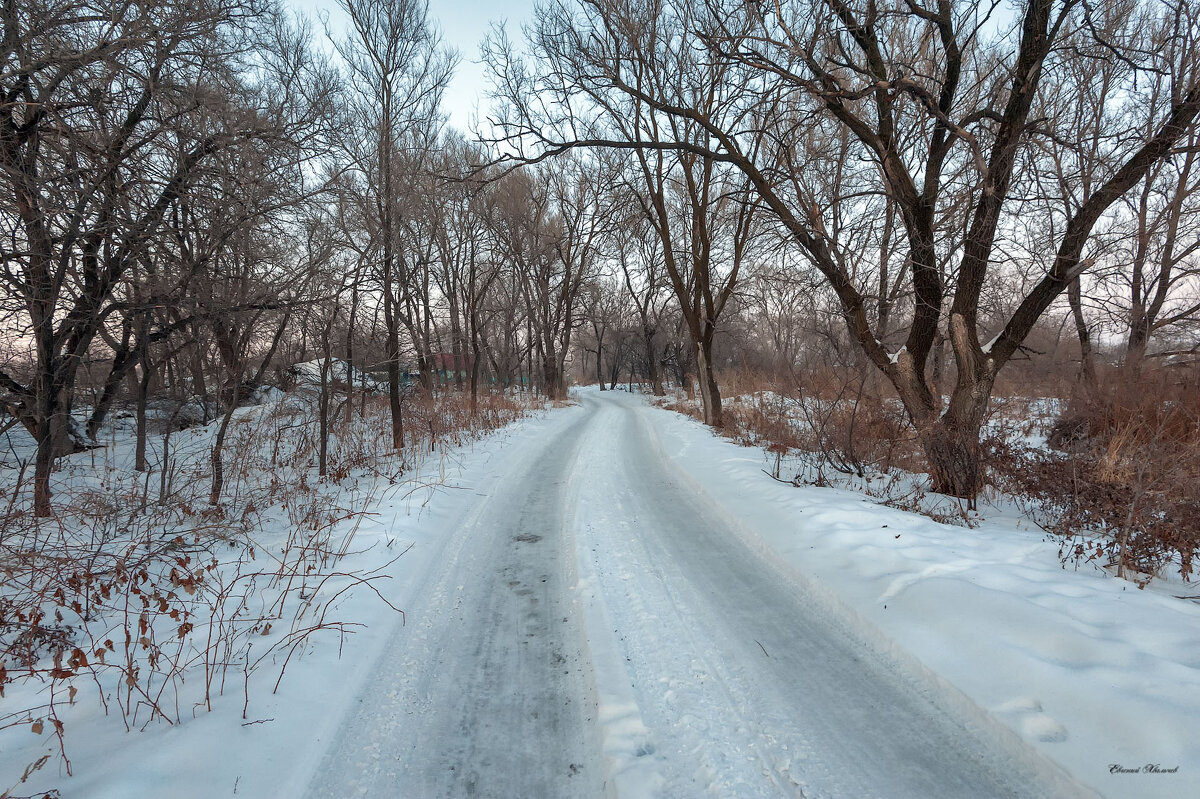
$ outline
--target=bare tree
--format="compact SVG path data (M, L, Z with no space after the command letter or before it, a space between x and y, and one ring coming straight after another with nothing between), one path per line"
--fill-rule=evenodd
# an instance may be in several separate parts
M693 108L696 114L733 125L740 86L732 79L726 62L705 58L695 48L662 46L688 36L689 13L656 14L654 9L614 4L585 4L585 11L597 13L595 29L578 29L574 12L566 3L555 3L542 8L534 33L535 55L549 67L543 71L525 66L502 38L491 41L484 49L498 69L501 145L516 148L518 158L535 160L579 146L631 149L644 212L662 243L664 264L695 353L705 422L721 427L721 399L713 362L713 348L720 316L733 292L752 232L757 200L746 193L745 178L727 166L725 158L713 157L717 145L703 125L687 114L662 114L645 98L655 97L675 108ZM606 71L612 50L631 43L637 90L611 92ZM532 138L534 153L526 152Z
M581 292L598 267L604 233L609 224L608 211L611 201L604 172L596 170L596 163L571 158L535 170L507 175L497 189L501 195L494 220L494 235L505 259L513 265L525 305L530 345L539 362L540 379L548 396L557 400L566 396L565 361L570 351L572 336L581 319L576 309Z
M489 234L490 193L495 191L486 174L476 174L476 168L484 159L478 148L457 137L446 137L438 169L438 179L426 196L428 212L434 220L432 235L437 248L438 264L435 273L438 288L445 300L452 344L456 382L461 388L462 372L468 372L472 412L477 412L480 376L484 361L483 330L492 317L486 302L493 286L501 276L502 262L494 256Z
M53 3L3 3L0 81L0 179L6 188L0 206L4 291L22 307L16 334L30 339L37 365L27 385L4 373L0 379L12 396L9 404L39 443L34 477L36 513L51 513L49 480L54 458L89 444L88 436L71 418L73 388L82 361L110 318L121 315L125 280L162 235L169 215L213 160L233 146L274 147L278 156L296 150L288 146L296 130L310 126L316 106L297 89L310 62L296 62L279 50L281 23L246 3L158 4L101 0L61 0ZM257 57L254 73L246 67L252 51Z
M422 156L436 138L441 97L456 62L456 54L442 47L439 34L430 22L426 0L396 0L382 3L375 0L338 0L352 26L352 38L336 44L356 91L354 106L358 123L347 138L347 152L363 176L362 185L370 192L373 232L378 240L378 269L381 280L393 446L400 449L404 442L401 396L401 318L405 301L412 302L412 290L401 262L403 172L424 163ZM361 135L367 137L368 147L360 149Z
M644 214L635 212L621 226L624 233L618 237L617 250L623 284L636 310L643 350L642 357L647 378L654 396L665 396L661 372L662 348L660 330L669 293L665 289L666 278L660 238L652 234L649 223Z
M797 0L764 6L709 0L700 8L680 2L649 6L618 0L586 0L573 12L558 4L542 18L554 24L563 58L547 57L554 80L571 79L593 109L635 102L669 130L672 123L704 133L665 142L546 124L530 114L509 114L508 142L538 139L543 153L587 145L634 148L657 153L668 147L737 168L837 295L850 336L893 385L918 432L937 491L973 498L982 484L978 437L997 375L1046 311L1090 265L1083 252L1098 221L1190 132L1200 111L1200 81L1195 48L1149 47L1118 37L1103 41L1104 58L1122 58L1136 65L1134 76L1151 69L1169 76L1170 90L1162 93L1152 126L1107 148L1102 178L1066 221L1054 245L1054 260L989 333L981 328L980 303L1008 224L1028 206L1014 189L1019 155L1043 136L1031 115L1048 74L1072 59L1096 57L1092 46L1102 34L1090 18L1090 5L1074 0L1028 0L1009 32L993 16L994 7L942 2L932 7L913 2L880 5L836 0ZM910 294L904 344L893 352L880 340L861 280L843 255L844 236L834 238L830 218L862 221L874 198L885 198L903 234ZM721 85L739 86L734 109L717 115L700 98L682 97L668 68L685 51L702 64L726 65ZM809 181L809 158L827 141L844 133L856 149L855 167L833 194L828 181ZM931 384L927 370L944 320L956 371L947 405ZM1189 6L1161 4L1168 35L1191 40L1196 23ZM1131 80L1122 89L1131 96L1144 96L1143 85ZM594 120L598 112L582 111L574 119Z

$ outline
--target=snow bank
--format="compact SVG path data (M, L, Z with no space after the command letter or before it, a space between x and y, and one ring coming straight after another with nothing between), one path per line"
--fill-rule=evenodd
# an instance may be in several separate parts
M784 485L767 476L775 456L717 438L694 419L649 407L664 450L687 478L708 494L731 516L750 543L785 560L801 577L822 587L892 646L910 654L1083 783L1112 797L1176 797L1188 794L1200 762L1200 605L1149 591L1095 570L1065 570L1060 566L1057 543L1010 520L985 520L975 529L944 525L925 517L881 506L852 491Z

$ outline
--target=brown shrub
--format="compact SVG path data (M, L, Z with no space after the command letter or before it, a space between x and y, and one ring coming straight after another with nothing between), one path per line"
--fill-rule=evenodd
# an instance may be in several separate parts
M60 763L70 775L64 724L58 716L62 705L94 701L136 730L153 721L177 724L187 709L208 708L221 693L243 692L243 718L250 703L250 676L261 668L277 672L276 688L291 657L319 632L347 633L356 623L332 618L337 599L350 589L374 589L386 571L363 573L338 565L387 479L394 482L434 449L471 441L518 418L529 409L500 394L483 394L473 414L468 398L458 393L418 394L405 399L408 446L401 454L392 450L386 397L356 396L350 420L340 411L333 416L328 480L317 477L315 463L318 434L316 406L311 389L234 422L226 445L229 477L220 506L204 503L209 465L205 442L176 446L144 476L120 467L109 450L63 462L64 471L78 471L79 485L56 490L53 518L34 518L27 484L0 472L12 493L0 518L0 696L9 702L0 715L0 734L50 734L57 743ZM24 779L49 761L44 757L27 769ZM381 480L347 480L355 472ZM167 473L180 475L177 488L164 478ZM269 525L270 555L261 543ZM151 487L164 474L156 499ZM32 686L46 686L49 691L31 693Z
M899 404L891 396L879 397L858 372L845 368L826 367L795 375L768 376L760 372L744 371L722 374L724 427L722 434L744 445L762 446L776 455L776 478L782 456L792 451L812 454L818 483L824 486L835 473L861 478L873 474L887 473L894 467L913 468L919 455L912 432ZM693 403L678 401L663 406L700 418L699 407Z
M1059 452L1041 452L1001 446L996 448L991 462L1001 485L1009 492L1028 501L1030 514L1046 529L1062 537L1063 559L1096 561L1115 567L1120 577L1132 570L1149 579L1175 561L1184 580L1191 576L1194 557L1200 545L1200 389L1195 372L1160 370L1141 375L1136 381L1117 375L1092 396L1074 400L1051 430L1048 441Z

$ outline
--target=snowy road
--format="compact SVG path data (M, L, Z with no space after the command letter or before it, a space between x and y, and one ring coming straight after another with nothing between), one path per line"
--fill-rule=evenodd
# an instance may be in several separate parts
M384 652L355 709L344 721L310 785L310 796L447 797L707 796L960 797L1070 796L1075 789L1064 776L951 690L912 664L875 650L859 623L820 600L799 578L749 546L736 522L699 492L662 452L653 425L655 410L622 393L583 392L580 407L563 411L537 436L512 441L490 473L463 491L464 519L435 560L436 566L406 605L408 622Z

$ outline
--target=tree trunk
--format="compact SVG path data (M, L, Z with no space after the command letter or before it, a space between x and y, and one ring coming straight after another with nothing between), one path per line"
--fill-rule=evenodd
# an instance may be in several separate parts
M136 359L136 354L130 344L132 326L127 320L123 326L123 335L119 346L113 351L113 360L99 398L95 403L86 426L88 436L94 439L107 414L121 384L126 378L129 371Z
M527 312L526 329L527 355L527 372L531 394L537 387L535 377L534 356L534 345L535 347L532 325L532 314Z
M320 392L318 402L319 430L318 471L319 476L323 477L327 475L328 452L330 419L331 391L330 383L332 368L332 333L333 321L338 311L336 302L323 331L323 357L320 373Z
M40 421L36 435L37 445L35 460L34 489L34 512L36 517L49 517L52 513L50 501L52 494L49 483L55 457L55 445L56 409L50 386L51 382L49 376L38 376L40 390L37 399Z
M146 415L149 391L152 375L147 343L140 347L139 358L140 374L138 378L138 390L136 408L135 471L144 472L148 469L146 456L147 444Z
M690 400L694 399L694 387L688 372L687 365L684 360L683 353L683 349L677 342L675 345L675 358L674 360L676 375L680 388L685 391L687 398Z
M476 415L478 408L478 384L480 365L482 354L480 350L479 339L477 331L473 331L471 342L472 354L470 374L470 411L472 416Z
M1129 332L1123 366L1129 377L1134 381L1140 377L1148 346L1149 336L1149 324L1143 315L1140 319L1136 319Z
M434 373L435 362L418 344L416 355L416 362L418 374L418 381L422 389L426 392L432 394L436 376Z
M166 426L163 438L162 449L162 457L160 463L160 483L159 504L163 503L169 495L170 489L170 444L171 430L173 425L173 421Z
M979 428L968 424L954 423L944 417L920 434L920 441L929 464L933 492L971 500L973 508L974 499L983 486L983 477L980 459Z
M976 497L985 485L981 459L980 436L993 383L986 377L968 375L959 379L945 412L932 424L918 425L919 439L929 464L933 491L968 500L974 510Z
M404 447L404 437L401 398L398 330L395 318L394 300L391 290L391 281L385 268L385 285L384 292L386 339L385 353L387 360L389 391L389 401L393 449L400 450Z
M1093 350L1090 333L1082 308L1080 278L1075 278L1068 288L1068 294L1069 302L1080 348L1081 367L1080 376L1081 385L1089 402L1096 396L1097 382Z
M593 322L593 328L596 334L597 343L596 354L596 375L600 390L604 391L605 389L602 365L602 341L603 337Z
M933 339L932 350L932 392L940 404L946 379L946 337L940 326Z
M723 427L723 419L721 398L719 388L714 374L712 360L712 337L709 336L696 343L697 369L700 386L704 420L705 424L717 428Z
M32 425L37 445L35 460L34 489L34 516L45 517L52 515L51 503L50 476L57 458L85 449L77 440L78 436L72 436L69 399L69 392L57 386L52 371L45 374L39 374L36 402L36 412L32 419L21 419L27 428Z
M347 425L351 423L352 419L354 383L354 372L353 361L354 355L353 340L356 327L356 319L358 307L358 281L357 271L351 294L351 302L347 327L345 347L347 392L345 421Z
M452 365L455 389L460 392L464 389L464 374L466 370L466 354L467 350L460 321L459 307L455 292L449 292L449 304L451 347L453 361Z
M543 356L543 373L545 384L544 390L547 397L552 400L562 400L565 395L562 378L558 365L558 360L552 348L548 349Z
M170 463L170 440L172 428L174 427L179 410L178 405L173 412L165 427L162 446L162 453L160 463L160 483L159 504L164 503L170 493L169 477L171 472ZM177 385L175 378L175 370L172 366L173 358L168 354L165 360L166 377L165 386L174 392Z
M321 382L320 393L318 402L319 426L318 473L323 478L327 473L327 468L329 433L329 387L328 366L323 365L321 371Z
M979 438L994 383L994 370L990 360L976 361L960 317L951 317L949 338L954 352L957 371L956 383L944 412L938 413L943 400L926 385L910 354L903 349L897 358L895 368L888 374L911 421L917 429L919 442L927 459L933 491L969 500L971 509L983 483Z
M210 491L209 504L213 506L218 505L223 487L224 477L222 458L223 443L233 414L237 403L231 402L227 407L216 437L211 454L212 481Z
M647 368L647 375L651 383L652 391L653 395L659 397L665 396L665 392L662 381L661 373L659 369L653 339L654 335L653 331L647 331L644 333L645 343L645 349Z
M289 326L292 312L289 310L284 313L280 323L272 337L271 342L258 367L249 381L249 385L256 388L261 385L268 369Z

